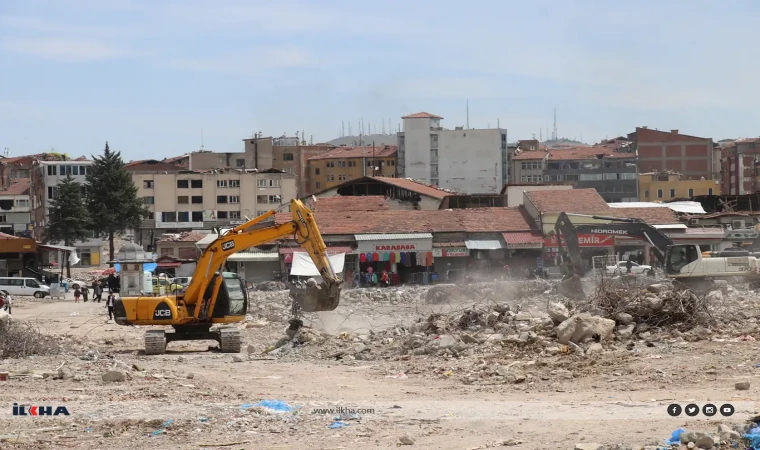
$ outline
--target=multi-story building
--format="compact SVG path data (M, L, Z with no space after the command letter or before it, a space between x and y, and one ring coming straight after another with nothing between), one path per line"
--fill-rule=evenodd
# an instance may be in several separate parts
M674 171L682 174L684 178L698 180L704 177L706 179L720 180L720 150L716 149L711 138L704 138L680 134L678 130L662 131L649 129L645 127L637 127L635 132L628 135L638 153L638 161L639 171L643 173L651 172Z
M503 185L507 183L509 167L506 129L467 129L459 126L452 130L442 128L440 122L442 117L424 112L403 116L404 131L398 134L398 177L410 178L462 193L498 193Z
M26 237L33 237L33 229L31 217L30 186L30 178L18 178L12 180L10 185L6 187L0 188L0 232L12 235Z
M262 137L257 134L254 138L244 139L244 152L214 152L203 150L190 153L181 156L165 159L164 162L192 170L208 170L221 168L236 169L257 169L261 171L272 169L277 169L296 176L298 192L300 196L309 195L310 177L307 168L307 161L311 157L328 151L336 147L328 144L306 145L305 141L300 141L296 138L281 137L281 138Z
M760 138L748 138L724 143L720 146L722 161L721 171L722 173L722 193L725 195L741 195L755 192L760 189L760 184L757 183L760 172L758 172L758 163L760 163Z
M246 217L252 218L286 204L297 195L295 176L273 169L258 171L251 169L220 169L201 171L190 171L165 163L153 160L129 163L127 167L138 190L138 194L149 207L150 215L142 224L141 230L136 230L136 241L151 250L155 249L155 242L164 233L175 233L195 229L206 229L219 226L242 224Z
M512 156L512 184L541 184L549 182L572 182L576 188L594 188L608 202L629 202L638 201L637 174L636 157L635 153L619 151L615 146L599 145L601 146L552 149L545 151L521 151Z
M58 186L69 174L78 183L82 185L86 184L86 175L94 162L80 158L76 160L54 161L34 160L31 172L31 197L32 219L35 229L35 238L42 241L48 223L50 202L58 196ZM80 266L95 266L100 264L102 250L104 246L104 242L92 233L87 240L73 243L81 261ZM51 254L51 261L58 263L62 263L63 254ZM56 245L64 243L50 243Z
M396 162L397 146L374 146L357 147L339 147L327 152L311 157L308 161L308 172L310 176L309 194L327 189L355 179L367 176L395 177L397 168Z
M689 198L700 195L717 195L720 191L720 182L715 180L708 179L692 180L684 180L680 174L673 172L655 172L639 174L639 200L644 202L661 201L679 198Z

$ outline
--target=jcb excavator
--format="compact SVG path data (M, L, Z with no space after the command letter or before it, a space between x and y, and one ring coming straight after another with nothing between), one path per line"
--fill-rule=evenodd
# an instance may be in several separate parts
M646 241L651 245L655 255L663 266L667 277L678 281L691 290L703 290L713 285L713 281L737 276L748 278L753 282L760 281L760 259L749 252L738 249L730 249L719 252L702 252L697 244L675 244L671 239L656 228L639 219L576 214L569 214L561 212L555 225L555 232L561 244L563 239L568 247L559 246L560 255L568 262L569 274L583 276L584 272L581 257L577 234L613 235L636 238ZM575 225L570 221L570 215L614 222L618 223L581 224Z
M150 355L163 354L169 342L183 340L215 340L219 342L221 351L225 353L238 353L242 347L238 327L222 327L211 330L213 324L223 325L244 321L249 301L244 281L237 274L222 271L228 257L242 250L290 235L295 235L298 244L306 249L320 272L323 282L318 285L311 284L304 288L291 288L291 295L300 310L307 312L335 310L339 304L342 280L337 277L330 264L325 244L318 229L313 213L298 199L290 202L292 221L279 225L262 223L274 215L274 210L233 228L221 235L206 248L198 261L192 280L184 292L178 292L176 296L157 297L153 296L121 298L115 302L115 322L120 325L171 325L175 331L151 330L145 334L145 352Z

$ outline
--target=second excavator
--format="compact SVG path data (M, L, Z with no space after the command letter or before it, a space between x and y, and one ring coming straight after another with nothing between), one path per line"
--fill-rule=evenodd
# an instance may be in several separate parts
M320 272L322 283L309 283L303 287L291 287L291 293L297 309L305 312L332 311L339 305L342 281L334 272L327 254L327 249L316 223L313 212L299 200L292 200L290 204L292 220L278 225L265 221L275 215L275 211L271 211L223 233L205 249L198 261L191 281L186 290L175 295L158 297L154 296L130 297L118 299L114 306L116 323L120 325L153 326L158 325L171 326L174 331L150 330L145 335L145 354L163 354L169 342L184 340L217 340L223 353L237 353L242 349L239 329L235 326L224 326L245 320L248 304L247 290L244 282L236 273L222 272L227 258L240 251L294 234L298 244L306 250Z

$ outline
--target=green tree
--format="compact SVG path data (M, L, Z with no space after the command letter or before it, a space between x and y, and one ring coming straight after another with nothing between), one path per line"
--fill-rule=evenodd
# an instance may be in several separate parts
M76 242L86 240L89 236L90 220L84 197L83 187L69 175L57 186L57 196L51 200L49 211L49 223L44 234L45 243L60 242L67 246L71 246ZM66 261L67 276L71 277L69 257Z
M92 219L92 229L100 236L108 237L109 245L109 252L110 262L115 259L114 237L117 234L124 233L128 229L138 230L142 220L148 216L149 212L142 200L137 197L138 188L133 183L131 175L127 170L119 152L111 152L107 141L103 155L98 157L93 156L93 163L86 176L87 205Z

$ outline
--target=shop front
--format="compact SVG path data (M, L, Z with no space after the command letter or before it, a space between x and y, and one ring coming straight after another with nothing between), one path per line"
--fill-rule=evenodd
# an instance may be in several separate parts
M509 274L513 277L519 277L523 274L534 274L535 270L542 266L542 261L541 263L544 241L543 237L539 231L530 231L526 232L507 232L503 233L503 237L506 244L508 255L507 263L509 267Z
M360 234L354 235L358 245L356 254L358 254L360 271L359 281L362 286L379 283L383 272L387 272L392 285L409 283L426 284L432 281L433 254L432 233L407 233L405 234Z
M229 256L227 260L230 269L234 264L237 273L247 284L254 284L266 281L273 281L281 279L280 271L279 252L275 249L264 250L255 248L250 248Z
M468 272L475 275L494 276L500 276L504 274L503 262L505 258L505 251L502 242L498 239L471 239L464 242L470 253Z
M592 267L594 256L598 256L613 255L615 240L613 235L583 234L577 234L578 241L581 251L582 263L584 267L584 271L588 271ZM559 248L556 233L544 238L543 244L544 248L544 263L545 267L556 267L560 265L560 261ZM564 239L561 246L566 247Z
M326 244L328 257L340 254L345 254L343 276L347 283L353 279L353 275L358 265L358 255L353 254L354 250L350 245L342 244L338 244L334 245ZM308 253L307 250L301 247L279 247L279 254L281 257L279 262L280 272L287 277L291 272L294 257L294 253Z
M462 279L469 260L470 251L466 246L464 241L460 242L434 242L433 247L434 269L440 279L449 282L457 281Z
M36 258L37 244L32 238L24 238L3 233L0 233L0 276L10 277L30 276L24 273L25 268L36 266Z

